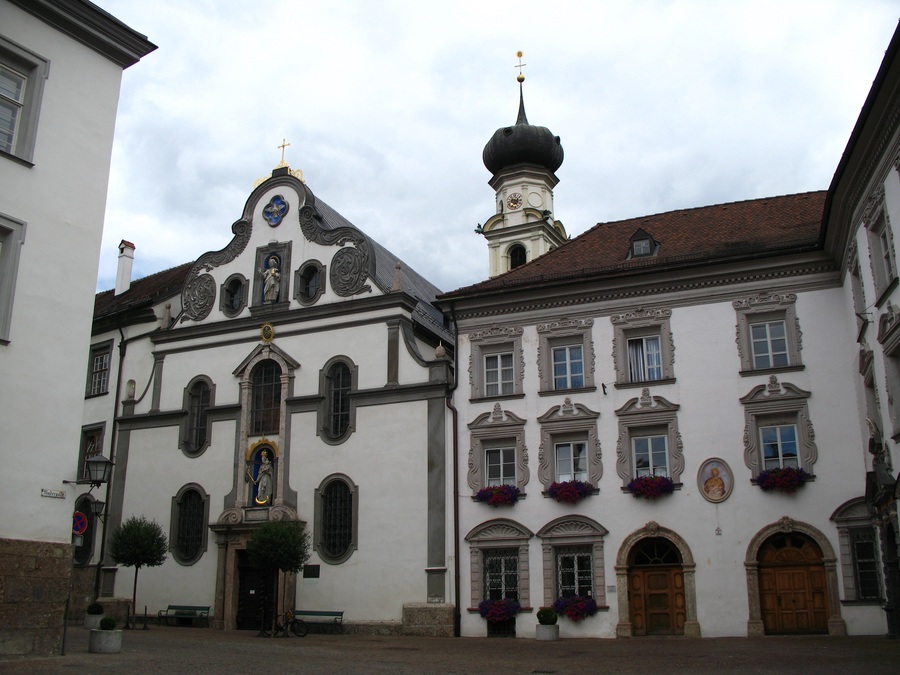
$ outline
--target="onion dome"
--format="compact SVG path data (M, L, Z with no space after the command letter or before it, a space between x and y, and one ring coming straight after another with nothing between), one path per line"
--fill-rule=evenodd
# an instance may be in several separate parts
M521 81L520 82L520 103L516 125L498 129L486 145L483 152L483 161L487 169L495 176L504 169L517 164L526 164L537 165L553 173L562 165L564 155L559 136L553 135L547 127L529 125L525 112Z

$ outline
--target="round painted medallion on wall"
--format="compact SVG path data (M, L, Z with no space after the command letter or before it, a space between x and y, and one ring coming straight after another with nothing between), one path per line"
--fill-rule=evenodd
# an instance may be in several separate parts
M534 208L537 208L543 205L543 201L542 197L539 193L535 192L529 192L527 199L529 205Z
M183 303L186 315L196 321L200 321L208 316L212 308L216 295L216 286L213 277L208 274L202 274L189 282L183 292Z
M698 487L701 494L706 500L715 503L722 502L730 496L734 482L732 471L725 461L717 458L710 458L703 463L698 472Z

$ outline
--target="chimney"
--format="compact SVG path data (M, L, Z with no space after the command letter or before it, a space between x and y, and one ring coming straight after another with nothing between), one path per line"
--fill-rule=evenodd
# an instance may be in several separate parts
M119 245L119 252L115 291L114 295L117 296L129 290L131 283L132 269L134 257L135 245L123 239Z

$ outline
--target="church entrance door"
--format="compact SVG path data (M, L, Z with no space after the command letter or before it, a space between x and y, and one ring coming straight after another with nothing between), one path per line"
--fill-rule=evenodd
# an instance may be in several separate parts
M661 538L648 538L637 543L632 551L628 574L630 615L633 636L657 635L683 635L686 615L683 571L679 553L671 543Z
M259 630L261 626L268 626L271 621L272 606L276 585L276 575L251 567L246 551L237 551L237 557L239 586L238 595L238 605L236 617L236 629L253 630Z
M759 576L760 602L765 634L827 633L826 587L825 572L821 550L811 539L795 532L773 536L761 548L759 554Z

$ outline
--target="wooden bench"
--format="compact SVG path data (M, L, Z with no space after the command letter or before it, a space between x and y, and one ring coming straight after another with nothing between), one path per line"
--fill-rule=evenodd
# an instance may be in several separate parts
M296 618L303 619L305 623L320 624L327 626L335 627L338 632L343 633L342 622L344 611L315 611L295 609L294 614ZM307 620L306 617L312 617L312 620Z
M169 604L166 610L160 610L158 613L159 624L169 625L169 619L176 619L176 625L192 625L196 619L201 625L205 624L209 628L209 621L208 617L210 606L175 605Z

